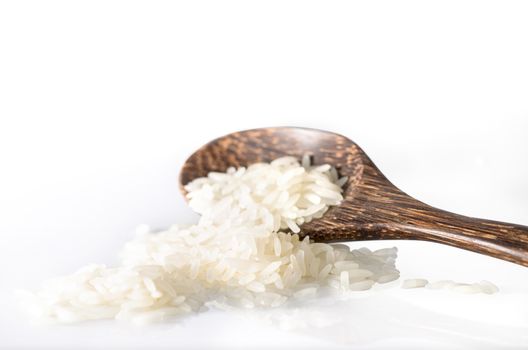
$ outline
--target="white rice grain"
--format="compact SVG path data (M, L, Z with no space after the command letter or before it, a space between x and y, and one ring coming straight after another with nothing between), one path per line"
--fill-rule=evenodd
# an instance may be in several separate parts
M427 285L428 283L429 282L425 279L407 279L402 282L402 288L405 289L421 288Z

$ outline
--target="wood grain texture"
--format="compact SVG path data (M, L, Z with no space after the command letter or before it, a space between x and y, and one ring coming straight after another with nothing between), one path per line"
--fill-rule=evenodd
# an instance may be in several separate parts
M303 225L301 234L308 235L316 241L330 242L354 240L409 239L431 241L446 244L484 254L523 265L528 267L528 227L519 225L467 217L431 207L409 196L392 184L378 169L363 151L353 142L342 135L314 129L280 127L249 130L233 133L217 139L207 144L191 155L182 168L180 175L180 188L185 195L183 185L198 177L206 176L209 171L225 171L230 166L245 166L258 162L269 162L281 156L289 155L301 158L304 153L312 154L315 164L327 163L336 167L341 175L350 177L344 188L344 200L340 206L332 207L322 218Z

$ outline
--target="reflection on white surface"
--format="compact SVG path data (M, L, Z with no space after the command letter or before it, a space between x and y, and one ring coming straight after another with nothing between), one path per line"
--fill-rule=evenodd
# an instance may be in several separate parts
M496 303L501 301L493 298L479 301L485 314L480 321L465 319L440 310L434 310L406 301L395 293L386 293L366 292L364 296L339 300L333 299L315 300L307 305L251 313L251 318L271 326L278 327L283 330L321 339L337 345L357 345L366 346L401 339L414 339L428 344L488 347L520 346L528 344L528 318L514 326L496 324L485 305L487 303ZM434 303L437 295L423 295L421 299ZM452 300L457 304L466 296L454 295ZM433 292L424 290L422 292L428 294Z
M93 348L117 347L162 348L166 346L177 348L224 348L267 347L338 348L344 346L358 348L388 348L416 346L426 346L430 348L443 348L448 347L490 349L509 347L522 348L528 344L528 315L526 311L526 294L484 295L480 297L424 290L409 291L400 289L396 281L389 286L366 292L356 292L343 297L327 296L290 303L286 306L274 309L237 311L210 310L204 313L182 319L173 319L169 322L145 327L138 327L112 321L90 322L67 326L30 326L20 318L12 324L1 324L3 329L11 329L20 336L15 341L12 337L7 345L24 347L41 342L52 344L57 348L66 348L72 346ZM12 307L5 305L7 312L15 311ZM155 338L157 346L148 347ZM29 332L33 334L31 338L23 337ZM446 301L453 308L444 308ZM497 314L494 309L501 309L502 313ZM458 313L452 312L456 306Z

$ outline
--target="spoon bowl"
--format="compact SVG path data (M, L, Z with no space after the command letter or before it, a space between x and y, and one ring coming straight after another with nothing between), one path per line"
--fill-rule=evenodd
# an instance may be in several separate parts
M514 224L467 217L431 207L406 194L391 183L379 170L360 147L344 136L321 130L291 127L277 127L248 130L237 132L215 139L202 147L189 157L181 169L180 178L180 189L185 196L184 185L197 178L205 176L212 171L225 172L229 166L240 167L259 162L268 162L283 156L292 156L300 158L305 154L312 155L315 164L329 164L335 167L341 176L347 176L348 180L344 186L343 200L341 204L330 208L322 218L304 224L300 235L308 235L316 241L329 242L357 240L410 239L438 242L484 254L523 265L528 267L528 227Z

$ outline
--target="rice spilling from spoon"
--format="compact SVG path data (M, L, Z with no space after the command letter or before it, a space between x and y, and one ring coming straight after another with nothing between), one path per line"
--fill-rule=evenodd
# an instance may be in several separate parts
M376 283L383 283L398 279L399 271L395 268L396 248L387 248L372 252L365 248L354 250L343 244L314 243L306 236L302 240L298 234L303 224L319 218L332 206L339 205L342 199L342 189L348 179L339 177L337 171L329 165L311 166L310 158L306 156L300 161L293 157L283 157L268 163L260 163L236 169L231 167L224 173L211 172L205 177L196 179L185 186L191 208L201 215L198 224L182 227L175 225L164 231L153 233L143 226L137 229L137 237L125 245L121 253L119 266L89 265L71 275L50 280L36 293L20 292L25 307L34 318L66 323L92 319L115 318L141 324L204 310L208 306L231 308L275 307L283 304L291 298L313 297L322 290L356 291L369 289Z

